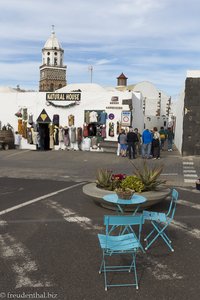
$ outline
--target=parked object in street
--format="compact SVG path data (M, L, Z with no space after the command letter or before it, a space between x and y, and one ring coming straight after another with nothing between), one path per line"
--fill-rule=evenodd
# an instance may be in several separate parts
M12 130L10 129L4 129L4 126L1 131L0 129L0 149L8 150L9 149L13 149L14 147L14 135Z

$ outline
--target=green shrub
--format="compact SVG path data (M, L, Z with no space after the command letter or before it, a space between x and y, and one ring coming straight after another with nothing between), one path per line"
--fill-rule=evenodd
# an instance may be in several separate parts
M139 192L139 193L143 191L144 189L144 185L141 181L140 179L135 176L129 175L131 176L127 176L121 183L121 186L123 189L127 188L135 191L135 192Z

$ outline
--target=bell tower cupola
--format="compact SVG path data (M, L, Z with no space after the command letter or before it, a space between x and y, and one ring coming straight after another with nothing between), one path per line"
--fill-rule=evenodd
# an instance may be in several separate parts
M54 25L52 25L52 30L51 35L47 40L42 50L42 64L40 67L40 74L39 91L54 91L60 88L61 88L67 84L66 79L66 70L67 66L63 65L64 55L64 51L62 48L60 43L57 38L55 34Z

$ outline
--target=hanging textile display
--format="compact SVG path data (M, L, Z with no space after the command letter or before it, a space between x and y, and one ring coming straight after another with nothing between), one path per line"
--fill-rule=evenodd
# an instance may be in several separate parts
M21 136L23 134L23 130L22 119L18 119L18 132Z
M86 123L84 123L83 128L83 137L88 137L89 133L88 131L88 127Z
M33 127L31 128L32 138L33 144L36 145L37 143L37 133L34 129Z
M106 124L107 114L105 111L102 111L100 114L100 123L102 124Z
M23 108L22 120L23 119L25 121L27 121L28 117L27 108Z
M69 129L66 125L66 128L65 126L63 132L64 130L64 144L66 147L70 146L70 138L69 133Z
M32 132L30 127L28 128L27 129L27 141L29 144L33 144Z
M106 138L106 127L107 126L103 125L101 131L101 136L102 138Z
M104 125L97 125L96 128L96 136L101 137L102 135L102 126Z
M85 122L88 124L90 121L90 113L91 112L87 111L85 113Z
M95 124L92 123L88 125L88 130L89 136L96 136L96 128Z
M53 116L53 125L55 125L59 127L59 116L60 115L56 114L54 115Z
M54 145L59 145L58 132L59 132L58 128L59 127L55 125L54 128Z
M71 127L71 143L76 143L76 127Z
M90 123L97 122L98 113L96 111L92 111L91 113L90 111L89 117L89 121Z
M117 124L117 134L121 133L121 122L118 121Z
M59 126L58 133L59 147L59 149L63 149L64 151L64 134L63 127L61 126Z
M82 129L83 128L79 127L77 129L77 139L78 145L79 147L82 141Z
M50 144L49 142L49 148L52 149L54 148L54 125L53 124L49 124L49 140Z
M31 114L29 114L28 121L28 122L31 126L33 123L33 115Z
M74 114L73 116L72 114L68 116L68 124L69 126L73 126L74 124Z
M111 122L109 124L109 135L110 137L114 137L114 124L115 123Z
M26 139L27 139L27 122L25 121L23 121L22 126L22 137Z
M18 109L20 110L16 113L15 112L15 116L20 117L18 118L22 118L22 112L21 114L22 109Z

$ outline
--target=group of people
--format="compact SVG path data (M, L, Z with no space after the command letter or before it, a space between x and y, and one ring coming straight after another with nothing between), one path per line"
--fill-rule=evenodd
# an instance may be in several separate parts
M125 130L122 130L118 137L118 146L117 155L124 157L128 156L130 160L131 159L135 159L137 155L141 154L142 158L147 158L160 159L160 152L164 150L165 144L167 140L167 145L168 151L172 151L172 147L174 135L172 128L170 127L166 130L162 126L159 131L155 126L152 130L146 129L140 134L137 128L133 129L131 126L126 134Z

